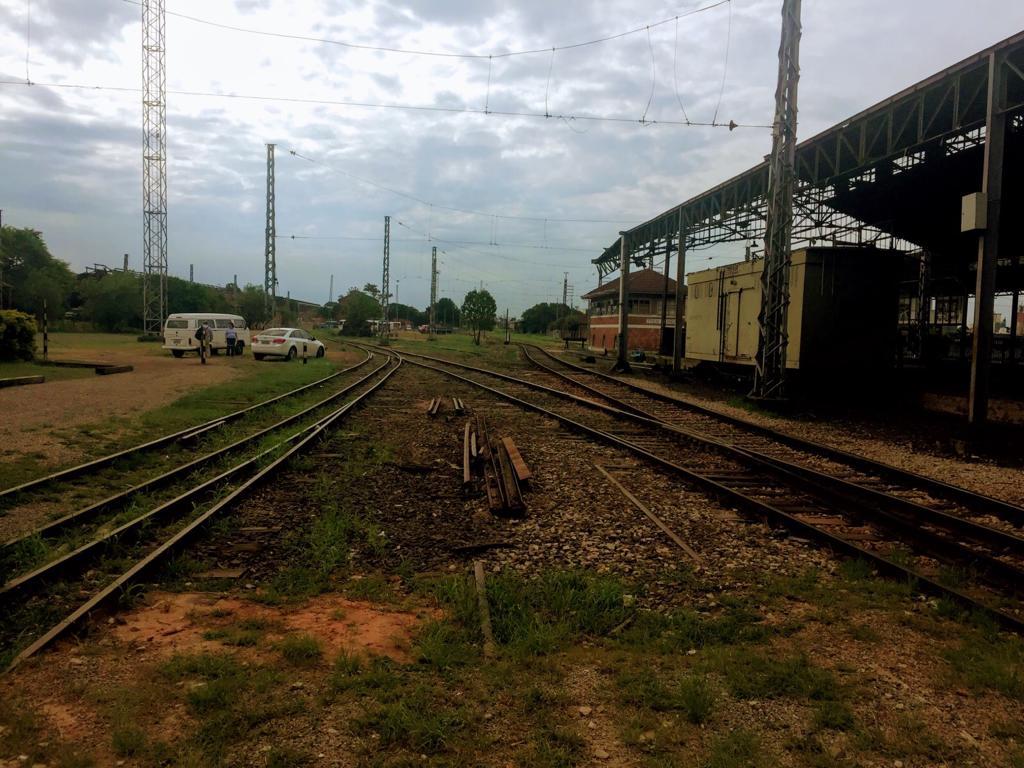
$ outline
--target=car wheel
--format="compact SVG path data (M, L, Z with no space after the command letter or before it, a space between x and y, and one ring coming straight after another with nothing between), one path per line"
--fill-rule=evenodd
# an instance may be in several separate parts
M322 346L318 348L316 355L317 358L322 358L325 354L325 350Z
M290 361L295 359L297 355L296 347L292 346L289 350L287 357L287 360Z
M253 356L256 361L262 361L266 355L258 353L254 353Z

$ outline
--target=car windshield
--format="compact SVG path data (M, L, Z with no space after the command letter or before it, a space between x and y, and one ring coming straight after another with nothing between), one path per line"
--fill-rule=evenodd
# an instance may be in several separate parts
M287 336L291 329L277 328L268 329L260 333L261 336Z

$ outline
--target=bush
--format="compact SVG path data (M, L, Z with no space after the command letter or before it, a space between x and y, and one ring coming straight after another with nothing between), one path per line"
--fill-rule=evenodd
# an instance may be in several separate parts
M13 310L1 310L0 315L0 360L4 361L19 360L29 361L34 358L35 350L35 335L37 328L34 318L29 314Z

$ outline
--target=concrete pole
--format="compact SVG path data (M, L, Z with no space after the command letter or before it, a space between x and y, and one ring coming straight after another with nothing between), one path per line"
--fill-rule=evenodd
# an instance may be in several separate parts
M686 233L683 223L683 215L681 210L679 227L676 272L675 312L674 327L672 376L678 376L681 372L682 355L684 342L683 322L684 316L684 294L685 264Z
M1007 116L1003 109L1006 87L1003 61L993 52L989 58L987 113L982 189L987 198L987 213L986 228L979 237L978 249L968 419L971 428L981 428L987 420L991 364L996 267L999 254L999 241Z
M620 232L620 276L619 299L619 326L617 362L615 366L616 370L623 372L631 371L628 361L628 334L629 296L628 283L630 267L628 241L626 232Z

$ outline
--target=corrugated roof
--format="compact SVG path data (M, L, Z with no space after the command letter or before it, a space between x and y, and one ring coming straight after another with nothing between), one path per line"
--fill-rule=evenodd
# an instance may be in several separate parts
M637 271L631 271L629 275L628 287L630 295L663 295L665 276L649 268ZM590 300L610 295L618 296L620 278L616 276L614 280L599 286L581 297L583 299ZM670 296L675 296L676 282L673 278L668 278L668 292Z

